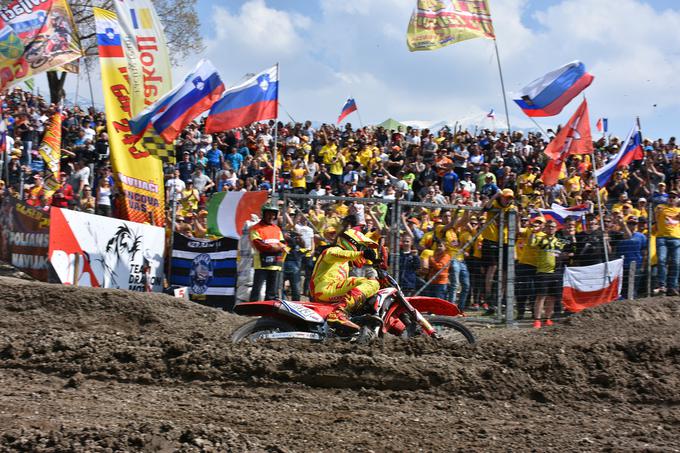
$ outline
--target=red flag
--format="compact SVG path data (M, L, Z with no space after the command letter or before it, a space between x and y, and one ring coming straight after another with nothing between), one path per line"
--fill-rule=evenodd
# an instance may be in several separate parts
M584 99L580 106L572 116L568 122L548 145L544 151L546 155L553 159L561 158L563 161L569 154L589 154L593 152L592 137L590 127L587 101Z
M596 129L597 127L598 132L603 132L603 123L602 118L599 118L596 124Z
M543 173L541 178L545 185L554 185L558 180L564 162L570 154L589 154L593 152L592 137L590 127L587 103L585 98L581 104L565 126L561 129L553 140L548 145L544 151L550 159Z
M554 159L550 159L547 164L541 176L541 180L546 186L550 186L555 185L560 178L560 175L562 171L563 164L563 160Z

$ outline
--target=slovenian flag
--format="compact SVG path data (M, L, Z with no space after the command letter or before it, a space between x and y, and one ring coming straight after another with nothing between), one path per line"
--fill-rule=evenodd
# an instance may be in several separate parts
M590 206L583 204L571 207L565 207L555 203L553 203L549 209L539 209L540 214L547 219L552 219L557 223L559 230L563 227L567 218L572 217L580 219L586 214L590 212ZM531 217L535 217L539 214L536 214Z
M623 275L623 259L618 259L610 262L595 265L578 267L569 267L565 268L563 284L562 303L565 309L569 312L576 313L589 308L616 300L620 297Z
M574 61L533 81L521 90L519 99L514 100L528 117L544 117L558 115L568 103L592 83L594 77L586 72L584 64L579 61Z
M338 124L347 116L351 113L357 110L357 106L355 100L352 98L348 98L343 107L342 108L340 116L338 117L337 124Z
M601 168L596 171L597 182L599 187L604 187L607 183L617 168L628 165L634 160L639 160L645 157L642 146L642 136L637 122L635 122L626 139L623 146L613 158Z
M96 33L99 56L103 58L124 58L124 53L121 41L121 34L117 20L107 17L96 21Z
M255 122L270 119L278 118L278 65L276 65L227 90L224 94L212 107L206 121L206 132L210 133L224 131L248 125Z
M241 233L246 222L250 220L253 214L259 217L261 214L261 207L267 201L268 195L268 191L235 192L234 191L215 193L208 202L208 214L207 225L209 233L214 235L228 237L237 239L241 237Z
M140 138L151 125L158 133L168 143L172 143L186 126L198 116L210 108L219 98L225 89L224 85L217 71L209 60L201 60L193 71L187 75L185 79L171 91L140 113L130 121L131 131L136 138Z

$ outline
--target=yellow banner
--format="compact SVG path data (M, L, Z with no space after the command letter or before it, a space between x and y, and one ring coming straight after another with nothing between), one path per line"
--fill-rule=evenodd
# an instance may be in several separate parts
M491 16L487 0L418 0L416 9L411 16L407 32L407 44L410 51L416 51L433 50L462 41L475 38L485 38L494 39L495 37Z
M41 144L39 150L40 155L44 161L47 168L51 173L56 174L60 172L61 147L62 125L62 114L59 112L55 112L50 120Z
M161 161L151 155L140 143L135 145L130 136L131 100L127 64L121 41L121 29L115 13L95 7L94 11L100 62L111 158L115 179L122 197L117 203L119 218L142 223L148 222L162 227L165 221L163 172Z
M36 1L16 0L0 11L0 90L30 78L39 73L62 66L81 57L82 52L72 14L66 0L46 0Z

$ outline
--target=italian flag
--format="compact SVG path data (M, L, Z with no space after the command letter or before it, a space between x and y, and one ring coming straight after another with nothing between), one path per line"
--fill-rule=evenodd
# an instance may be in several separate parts
M246 221L251 220L251 216L254 214L260 217L261 206L267 201L268 195L268 191L253 191L251 192L220 192L213 195L208 204L208 232L213 235L239 239L244 225Z
M578 267L565 267L562 302L565 309L574 313L606 303L617 300L621 293L623 273L623 259L619 259L609 262L595 265Z

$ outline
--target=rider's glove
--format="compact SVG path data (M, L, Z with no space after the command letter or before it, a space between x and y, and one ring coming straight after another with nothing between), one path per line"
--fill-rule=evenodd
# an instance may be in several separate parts
M366 248L363 252L363 257L368 261L376 261L377 257L376 251L370 248Z

